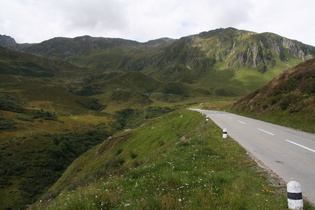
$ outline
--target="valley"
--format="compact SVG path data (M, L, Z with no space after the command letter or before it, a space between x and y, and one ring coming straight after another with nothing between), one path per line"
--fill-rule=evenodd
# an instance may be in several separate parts
M203 125L201 118L186 113L185 108L194 106L206 109L227 110L252 116L314 133L314 63L315 48L311 46L270 33L261 34L230 28L214 30L176 39L163 38L142 43L130 40L84 36L75 38L55 38L36 44L18 44L11 38L2 39L0 50L0 169L0 204L4 209L15 208L24 208L41 199L53 199L62 192L86 187L91 183L100 181L100 176L107 180L109 175L116 176L113 185L117 185L121 175L136 177L131 183L136 184L136 178L145 179L142 175L133 175L139 173L151 164L161 164L144 151L156 151L158 157L162 158L169 145L176 148L179 143L184 145L179 150L189 149L183 144L196 145L208 156L208 149L215 150L218 145L209 145L198 141L205 136L217 139L220 131L213 125ZM159 137L162 130L147 138L152 138L152 148L147 147L141 148L144 143L140 136L152 127L162 126L171 136ZM182 125L187 129L195 124L186 119L175 122L179 133L166 130L174 125L165 123L168 119L171 123L175 115L191 116L190 120L198 122L198 126L187 133L181 130ZM171 190L165 194L160 192L156 202L164 203L164 207L180 206L173 198ZM166 182L174 185L174 189L185 184L178 176L184 176L174 173L174 177L166 177ZM116 206L134 199L135 195L127 193L125 200L118 201L108 197L111 206ZM99 151L105 165L91 159L95 150ZM213 187L217 182L230 183L232 178L223 178L218 177L211 181ZM139 141L129 150L124 144ZM212 156L219 156L228 161L228 155L216 153ZM190 204L186 202L185 207L198 205L199 199ZM139 206L146 207L149 198L145 198ZM78 173L79 180L70 180L74 173ZM77 162L87 164L87 168L76 166ZM153 169L162 173L166 166ZM229 199L223 199L220 205L225 206ZM95 171L89 167L86 161L95 166ZM197 187L198 195L206 192ZM63 202L62 198L57 198L56 204ZM76 196L81 196L82 192L76 191ZM170 155L178 155L174 149ZM243 201L237 205L248 205ZM215 201L207 201L215 206ZM230 195L222 193L223 198ZM274 199L268 195L265 199ZM191 143L185 140L194 139ZM191 174L193 169L187 169ZM197 132L201 128L201 135ZM131 173L127 172L131 166ZM161 207L159 203L154 206Z

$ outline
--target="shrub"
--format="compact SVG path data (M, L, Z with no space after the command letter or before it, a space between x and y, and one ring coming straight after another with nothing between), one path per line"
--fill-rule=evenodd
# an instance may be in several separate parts
M16 123L10 119L3 117L0 116L0 130L5 130L14 129L18 128L16 126Z
M2 94L0 92L0 110L5 110L9 111L18 112L20 113L24 111L24 109L20 102L19 102L15 99L8 95Z
M43 118L45 120L57 120L57 115L54 113L50 113L52 112L44 111L42 108L41 110L37 110L35 114L35 118Z
M285 97L280 101L279 105L282 110L286 110L289 106L290 104L290 100L286 97Z

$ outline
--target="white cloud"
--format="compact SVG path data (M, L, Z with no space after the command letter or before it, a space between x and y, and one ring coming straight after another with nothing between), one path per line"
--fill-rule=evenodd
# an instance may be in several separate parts
M72 37L86 35L108 37L116 37L144 41L164 37L178 38L184 36L223 27L232 27L259 32L272 32L310 44L315 45L315 29L311 26L315 25L315 15L313 11L315 4L314 0L236 0L197 0L193 1L189 0L77 0L12 0L8 1L0 0L0 33L12 36L19 42L40 42L58 36Z
M312 28L315 24L315 15L314 11L315 5L315 1L311 0L282 0L272 1L270 0L266 1L254 0L250 1L256 6L251 10L250 17L250 23L244 26L258 32L273 32L291 39L295 39L315 46L315 30Z

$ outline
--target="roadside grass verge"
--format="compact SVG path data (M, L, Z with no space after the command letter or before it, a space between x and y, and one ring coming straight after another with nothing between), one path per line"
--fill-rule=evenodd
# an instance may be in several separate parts
M308 112L294 113L288 113L278 110L274 110L269 112L261 113L257 114L256 112L244 111L240 111L233 108L229 109L227 111L244 116L253 118L267 122L272 123L283 126L299 130L311 133L315 133L314 114L312 114L313 111Z
M258 166L236 142L230 138L222 139L222 131L211 121L206 121L204 116L198 113L187 110L177 110L161 117L153 119L144 125L132 130L115 135L87 152L82 156L74 161L59 180L44 196L41 200L31 206L30 209L143 209L177 209L181 208L188 209L287 209L287 203L285 186ZM304 209L312 209L307 203Z

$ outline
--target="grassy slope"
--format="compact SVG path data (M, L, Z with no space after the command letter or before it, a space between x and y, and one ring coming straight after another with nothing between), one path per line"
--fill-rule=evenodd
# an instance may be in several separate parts
M44 200L33 205L31 209L100 209L113 208L122 209L129 208L172 209L176 208L195 209L201 208L224 209L255 209L259 208L268 209L286 209L286 195L284 186L270 176L260 168L256 164L236 142L229 138L221 139L221 131L212 121L206 122L204 117L197 113L186 110L179 110L154 120L136 129L118 134L90 150L75 161L58 181L43 198ZM312 209L307 204L305 209Z
M73 116L55 117L54 121L47 117L47 111L28 111L21 113L0 110L0 115L1 119L0 142L1 159L0 164L1 168L0 172L1 176L0 181L0 205L4 208L24 208L25 204L30 204L50 186L57 180L69 164L76 158L93 146L99 143L112 132L111 128L107 126L108 118L99 116L85 115L78 117ZM2 122L7 126L3 128Z
M286 71L279 75L263 87L253 92L235 103L231 110L233 111L255 117L260 119L306 131L315 133L315 109L314 105L315 97L315 59L310 59Z
M90 97L75 95L67 90L65 83L51 78L25 77L18 75L0 75L0 152L0 206L4 208L24 208L26 204L33 203L37 197L43 193L56 181L71 162L76 158L93 146L101 142L117 129L121 129L125 126L138 125L147 119L169 110L166 108L152 107L145 110L131 110L132 116L126 116L134 123L128 123L121 116L102 112L99 108L103 109L95 99ZM121 107L110 112L129 107L135 100L136 93L130 92L129 98L117 92L116 97L112 96L111 100L119 102ZM144 104L142 99L143 95L139 94L139 99L137 99L142 106L151 103Z
M5 151L4 155L6 159L25 160L25 156L36 155L29 159L42 159L42 161L28 163L38 165L45 168L47 157L41 156L43 151L48 151L53 148L53 154L55 149L63 151L62 157L67 153L61 144L52 142L55 138L59 139L64 138L80 140L78 136L71 134L76 133L85 137L88 142L91 130L105 130L110 133L110 128L106 126L110 118L98 115L93 108L97 105L93 99L72 94L66 90L70 87L63 82L54 79L59 78L65 81L74 81L72 88L76 89L81 86L80 80L91 73L66 63L44 59L23 54L18 55L12 52L8 53L4 52L0 61L2 70L11 69L17 75L35 76L29 77L6 75L0 76L1 86L1 91L20 100L30 111L23 113L19 113L7 111L0 111L1 126L13 125L1 132L1 150ZM217 96L232 96L241 95L263 83L277 73L269 71L263 75L256 71L245 69L247 71L233 71L218 67L215 71L198 71L198 76L202 75L203 79L194 84L167 83L160 86L156 93L151 94L150 98L142 93L152 92L157 86L156 81L153 82L139 73L130 72L114 79L104 85L104 81L100 80L93 84L92 88L99 87L106 89L118 88L122 86L127 87L127 90L109 91L102 94L95 95L102 103L107 105L106 111L112 112L135 105L139 106L155 105L168 106L169 102L179 104L202 102L208 99L203 96L215 98ZM101 69L105 67L111 69L121 68L126 71L135 70L146 68L146 73L152 73L151 62L157 62L156 58L163 48L156 50L152 48L150 52L145 49L140 51L128 50L121 56L119 49L115 55L107 51L105 57L116 60L108 66L92 66ZM21 192L17 189L26 183L16 177L8 183L6 179L0 179L1 183L5 188L0 197L6 197L10 205L21 205L15 201L20 201L23 206L22 196L15 199L8 199ZM194 59L189 60L194 53L190 53L189 49L185 49L178 61L188 61L189 66L197 65L195 69L201 68L204 63L199 64L194 63ZM185 65L179 64L174 70L184 71L181 81L191 82L193 72ZM36 180L38 174L42 174L43 170L31 171L31 167L24 178ZM51 120L45 119L47 113L57 113L57 120ZM103 55L96 53L94 64L98 64ZM20 172L23 168L19 164L13 170ZM153 86L148 90L142 86L148 86L148 82ZM36 110L44 109L44 111L37 116ZM16 62L8 61L8 54L11 60L18 58ZM290 59L289 64L295 63L299 61ZM12 163L2 162L6 165L16 166ZM141 83L134 83L141 77ZM41 183L32 183L38 187ZM136 53L132 57L130 52ZM1 73L9 74L5 70ZM140 91L135 93L130 90ZM194 97L196 94L202 97ZM41 190L45 189L40 185ZM187 95L192 96L188 99ZM88 62L90 58L85 60Z
M95 52L88 55L82 55L78 56L73 60L76 64L94 69L110 71L119 69L121 71L140 71L145 74L149 75L165 83L177 83L197 85L206 91L215 92L228 92L228 95L244 95L260 87L269 81L281 71L286 68L301 62L303 58L296 58L280 43L283 38L279 36L271 34L260 34L232 29L221 29L196 35L182 38L172 43L163 45L156 47L139 47L141 48L120 47ZM302 46L302 49L307 48L310 54L314 53L312 48L308 46ZM292 41L292 46L301 47L299 43ZM274 48L279 48L280 52L276 52ZM285 57L286 61L282 58Z
M61 78L69 80L71 78L73 79L84 74L85 69L79 67L69 63L63 61L53 60L24 53L14 51L4 48L0 46L0 73L10 75L18 75L36 77L45 77L47 78L52 77Z
M109 117L105 116L97 116L97 112L93 107L97 105L93 99L72 94L66 91L64 87L64 83L51 78L29 77L14 75L0 75L0 158L0 206L4 208L23 208L24 205L34 202L36 197L44 192L48 186L52 185L59 177L69 164L78 156L110 135L113 130L108 125L109 121Z

